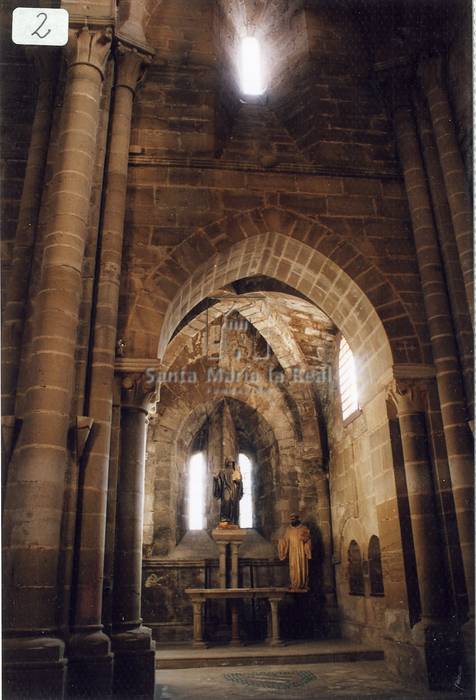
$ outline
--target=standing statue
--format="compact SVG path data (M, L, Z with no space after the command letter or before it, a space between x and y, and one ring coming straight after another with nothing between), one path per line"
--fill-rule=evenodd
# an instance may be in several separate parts
M312 558L311 547L311 537L309 528L302 524L297 513L290 514L290 523L285 532L283 538L279 539L278 544L278 551L279 559L282 560L289 558L289 566L291 585L289 590L303 590L305 591L309 589L309 566L308 561Z
M239 502L243 495L243 487L242 476L233 459L227 458L224 466L217 474L213 476L213 496L220 500L220 522L219 527L239 527Z

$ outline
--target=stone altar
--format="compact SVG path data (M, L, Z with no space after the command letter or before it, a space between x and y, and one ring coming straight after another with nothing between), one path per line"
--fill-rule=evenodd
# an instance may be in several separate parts
M221 588L199 589L189 588L184 590L192 599L193 607L193 647L207 647L206 643L203 639L202 612L204 603L208 599L231 600L235 602L232 608L232 637L231 642L234 646L240 644L238 629L238 608L236 601L247 598L261 598L268 599L270 606L270 616L268 620L268 641L273 646L283 645L279 632L279 616L278 605L285 595L290 593L288 588L267 587L265 588Z
M285 595L291 592L289 588L277 587L254 587L240 588L238 578L238 551L246 536L246 531L239 528L231 529L218 527L213 530L211 534L219 549L219 588L185 588L185 593L191 598L193 606L193 647L207 647L206 643L203 638L203 626L202 622L204 602L211 599L232 601L231 616L231 646L237 646L241 644L239 636L239 624L238 601L244 599L267 599L269 603L267 642L273 646L283 645L279 631L279 614L278 605ZM231 551L231 557L227 557L228 547ZM228 581L231 585L227 586Z

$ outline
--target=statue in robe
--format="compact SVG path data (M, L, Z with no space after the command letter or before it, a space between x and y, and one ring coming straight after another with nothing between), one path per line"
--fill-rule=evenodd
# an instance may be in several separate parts
M224 466L217 474L213 476L213 496L220 500L220 520L219 527L239 527L239 502L243 495L243 487L242 476L233 459L227 458Z
M289 590L304 591L309 590L309 561L312 557L311 548L311 537L309 528L302 524L297 513L290 514L290 524L287 528L283 536L278 542L278 553L280 561L289 558L289 568L291 585Z

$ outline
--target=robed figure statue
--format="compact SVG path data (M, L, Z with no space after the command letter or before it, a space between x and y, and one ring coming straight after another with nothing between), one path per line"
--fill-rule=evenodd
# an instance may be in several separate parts
M217 474L213 476L213 496L220 500L220 527L226 527L232 525L239 528L239 502L243 495L243 487L242 476L233 459L227 458L224 466Z
M309 587L309 566L308 561L312 558L311 547L311 537L309 528L302 524L297 513L290 514L290 524L287 528L283 536L278 542L278 553L280 560L289 559L290 587L291 590L297 590L306 591Z

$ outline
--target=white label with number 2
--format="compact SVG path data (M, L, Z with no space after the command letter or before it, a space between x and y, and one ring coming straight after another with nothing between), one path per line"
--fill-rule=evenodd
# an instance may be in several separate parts
M15 44L30 45L63 46L68 42L68 32L69 14L65 9L34 8L17 7L12 14L12 39Z

